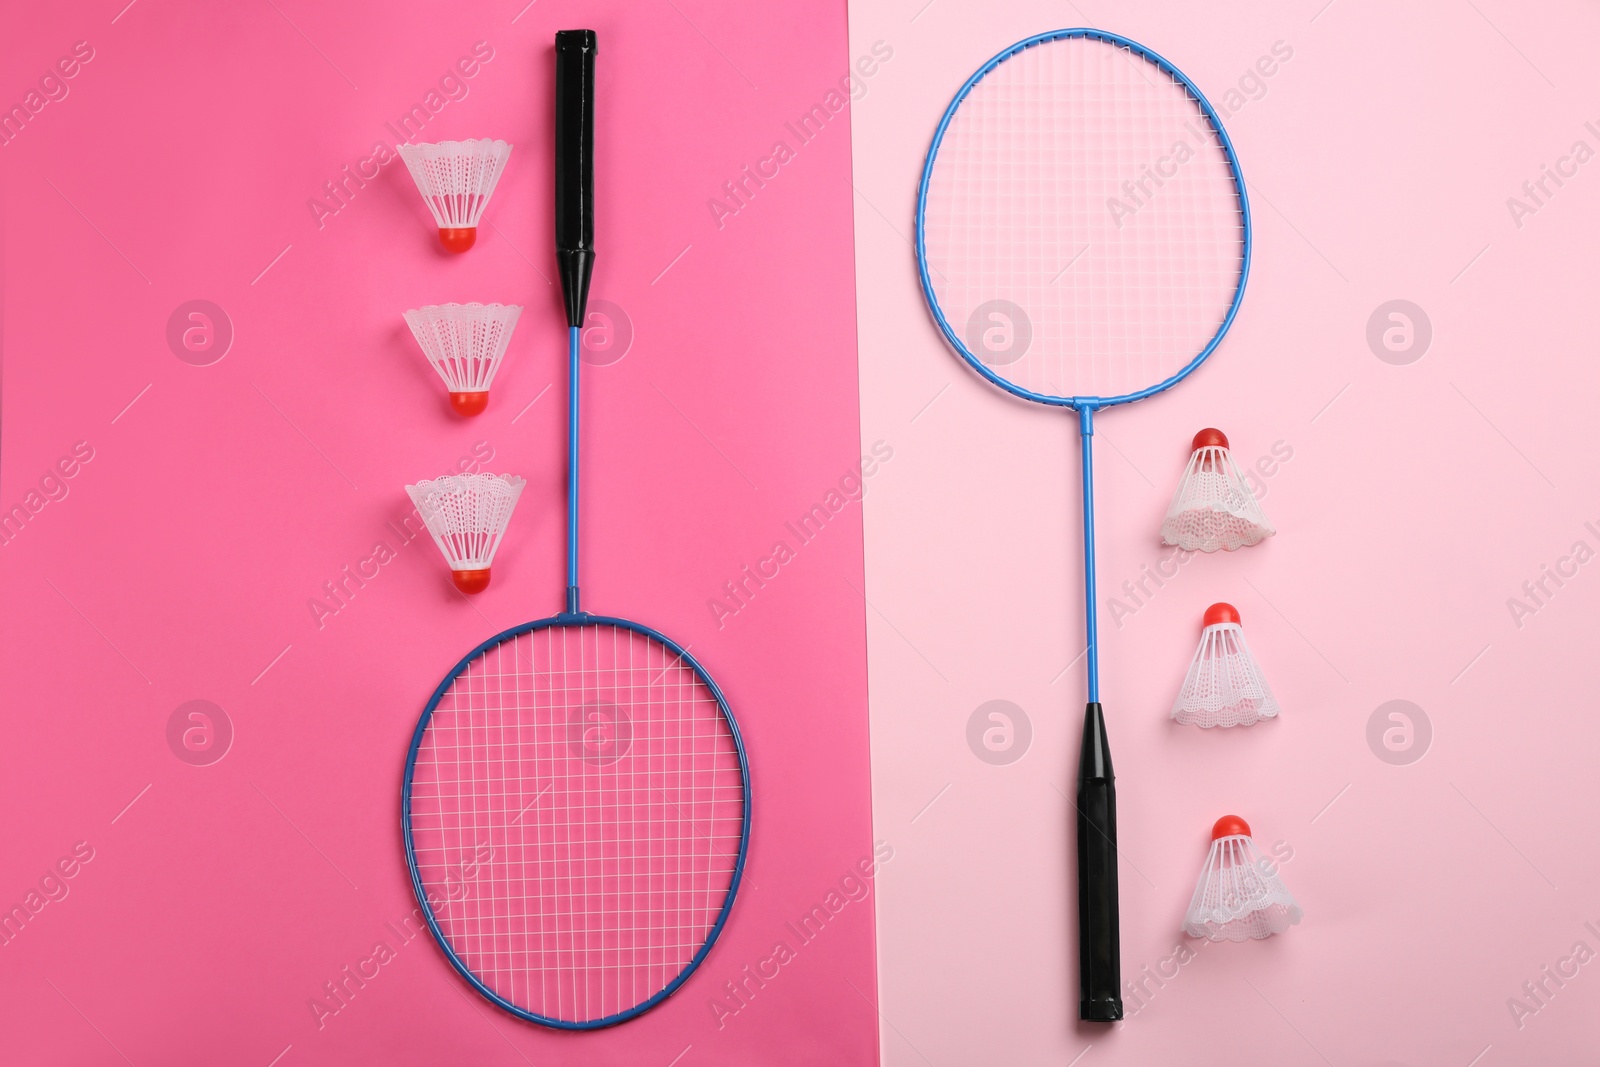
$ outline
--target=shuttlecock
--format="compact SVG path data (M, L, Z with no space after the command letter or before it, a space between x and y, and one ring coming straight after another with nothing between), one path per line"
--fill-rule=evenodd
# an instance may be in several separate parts
M1237 610L1228 603L1216 603L1205 611L1200 641L1171 712L1171 717L1179 722L1203 727L1249 725L1263 719L1275 717L1281 710L1245 638Z
M512 146L501 140L479 139L428 144L400 144L398 149L438 226L441 243L446 250L459 253L468 250L475 242L478 222L502 172Z
M1161 528L1163 542L1198 551L1232 550L1255 544L1276 532L1264 515L1259 504L1229 452L1227 438L1220 430L1207 428L1194 435L1192 453Z
M1258 939L1282 932L1300 921L1304 913L1278 876L1276 865L1262 857L1254 844L1248 824L1240 817L1228 815L1214 823L1211 845L1183 923L1183 931L1193 937L1203 937L1212 941Z
M464 593L479 593L489 585L491 563L525 483L524 479L515 476L477 473L448 475L406 486L406 491L418 509L428 530L451 568L454 584Z
M451 406L462 416L478 415L487 405L490 386L506 350L522 309L516 305L474 303L465 304L450 303L405 311L404 318L423 352L449 389Z

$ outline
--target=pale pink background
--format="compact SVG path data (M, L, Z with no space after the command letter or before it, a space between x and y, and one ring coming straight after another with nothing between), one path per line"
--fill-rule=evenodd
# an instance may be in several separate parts
M1224 4L859 0L851 6L851 54L883 39L895 53L854 113L863 438L893 441L896 456L866 504L875 832L897 849L877 897L885 1064L1566 1064L1600 1060L1600 963L1591 962L1519 1030L1505 1002L1583 941L1600 952L1600 875L1594 668L1600 576L1592 562L1519 630L1505 602L1581 537L1600 550L1594 418L1594 236L1600 223L1600 162L1591 162L1518 230L1504 202L1581 138L1600 150L1593 44L1600 20L1592 5L1302 0ZM1280 536L1230 557L1195 559L1119 629L1103 614L1103 688L1119 783L1124 974L1170 957L1213 820L1230 811L1248 818L1261 841L1294 849L1282 875L1306 909L1304 924L1266 943L1208 945L1118 1027L1078 1025L1070 809L1084 690L1082 643L1077 439L1071 415L1007 400L944 348L921 302L910 244L915 187L931 131L961 80L1005 45L1043 30L1085 24L1120 32L1165 53L1215 101L1281 39L1295 54L1228 123L1250 186L1257 256L1239 321L1213 361L1172 393L1098 420L1099 573L1107 595L1162 553L1154 535L1196 429L1219 425L1248 465L1284 441L1294 454L1268 482L1264 505ZM1280 720L1224 733L1177 727L1166 718L1207 604L1232 600L1285 708ZM1419 303L1434 324L1432 349L1409 367L1380 363L1364 340L1368 316L1397 297ZM1016 702L1033 722L1032 748L1009 767L980 763L965 743L968 715L992 698ZM1391 698L1415 701L1434 725L1432 749L1409 767L1381 763L1365 741L1368 716Z
M871 903L852 902L720 1031L708 1003L871 853L860 509L853 504L722 629L706 604L859 462L847 116L841 116L720 232L706 202L837 81L847 61L844 8L718 7L693 0L642 4L220 4L113 1L17 9L0 35L0 99L10 104L79 39L96 55L0 156L4 185L4 430L0 506L9 509L80 439L95 456L0 554L6 752L0 763L0 902L9 909L80 839L95 855L11 944L0 947L1 1059L8 1064L625 1064L874 1063L877 1051ZM642 620L689 644L725 689L749 743L755 798L751 862L728 928L704 967L669 1003L603 1034L563 1035L509 1018L471 993L425 935L399 948L390 929L413 910L397 816L403 756L423 701L463 653L500 629L557 610L563 585L564 343L551 269L549 118L552 32L580 25L599 31L599 255L594 294L627 310L636 338L622 361L587 370L584 604ZM500 135L516 145L475 250L447 259L403 165L391 164L320 230L305 205L481 39L494 56L428 126L424 140ZM492 469L530 479L484 596L456 596L431 542L413 541L319 631L306 603L410 510L401 486L451 469L482 440ZM461 422L400 321L407 306L474 298L527 304L486 414ZM207 368L180 363L164 340L169 313L195 297L219 303L237 330L231 352ZM169 751L165 727L175 707L197 697L222 705L237 733L225 759L195 768ZM384 939L399 953L320 1030L307 1001Z

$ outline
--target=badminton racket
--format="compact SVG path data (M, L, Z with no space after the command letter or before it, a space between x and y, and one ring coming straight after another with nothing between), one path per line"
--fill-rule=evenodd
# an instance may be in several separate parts
M681 646L646 625L581 610L578 583L580 337L593 263L594 32L580 29L556 34L555 233L568 327L569 400L568 531L565 611L500 633L466 654L433 693L413 735L404 775L402 817L410 877L429 927L454 968L483 996L515 1016L560 1029L591 1030L634 1018L671 995L701 963L724 928L741 879L749 840L750 792L745 754L729 705L709 674Z
M1076 800L1081 1019L1107 1022L1121 1018L1115 788L1099 685L1094 542L1092 436L1097 411L1151 397L1185 379L1211 354L1228 330L1241 302L1250 259L1250 225L1245 190L1234 151L1213 108L1190 80L1159 55L1128 39L1091 29L1068 29L1026 38L987 61L958 91L937 126L921 177L916 215L916 246L921 283L934 319L950 344L981 377L1016 397L1078 412L1084 535L1087 699Z

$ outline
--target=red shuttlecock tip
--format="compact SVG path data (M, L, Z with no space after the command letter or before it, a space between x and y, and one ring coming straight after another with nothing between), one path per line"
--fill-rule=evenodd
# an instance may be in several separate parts
M1192 451L1207 447L1229 448L1229 443L1227 437L1222 431L1214 428L1206 428L1198 432L1194 437L1192 443Z
M462 253L474 246L476 238L476 226L465 228L440 228L439 235L441 244L445 250L454 253Z
M490 579L490 568L470 570L452 570L452 579L456 587L462 592L468 594L475 594L481 592L488 587Z
M1216 840L1230 836L1251 836L1251 830L1248 824L1241 818L1235 815L1225 815L1214 823L1211 839Z
M1223 602L1219 602L1210 606L1206 611L1203 618L1203 626L1208 627L1224 623L1241 624L1241 619L1239 613L1233 605Z
M449 396L451 405L455 412L463 416L475 416L486 410L489 394L486 390L477 392L451 392Z

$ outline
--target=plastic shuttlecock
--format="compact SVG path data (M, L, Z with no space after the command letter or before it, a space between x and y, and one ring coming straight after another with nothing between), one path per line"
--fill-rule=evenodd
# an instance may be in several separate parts
M1163 542L1198 551L1232 550L1257 543L1276 532L1264 515L1258 501L1229 452L1228 441L1222 431L1207 428L1193 438L1192 453L1161 528Z
M476 228L513 147L502 140L479 139L428 144L401 144L398 149L439 228L440 242L446 250L460 253L472 248L476 238Z
M406 491L417 507L433 539L451 568L454 584L464 593L479 593L489 585L491 563L525 483L524 479L515 476L478 473L448 475L406 486Z
M1278 875L1276 864L1260 856L1245 820L1229 814L1214 823L1211 845L1183 923L1183 931L1193 937L1203 937L1213 941L1259 939L1283 932L1301 920L1303 912Z
M1281 709L1245 639L1237 610L1228 603L1217 603L1208 608L1204 616L1200 641L1171 712L1171 717L1180 722L1204 727L1248 725L1278 715Z
M477 415L485 409L491 384L505 353L522 308L516 305L474 303L465 304L450 303L405 311L404 318L422 350L449 390L451 406L463 416Z

